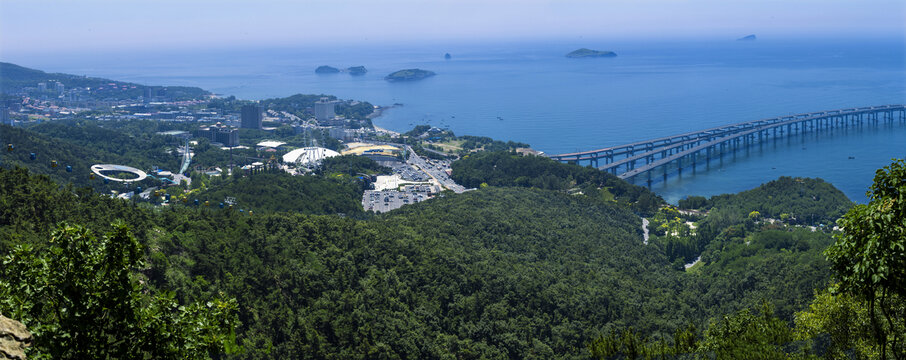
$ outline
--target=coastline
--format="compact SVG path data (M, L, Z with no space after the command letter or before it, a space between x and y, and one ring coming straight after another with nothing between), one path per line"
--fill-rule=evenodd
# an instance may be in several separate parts
M375 125L372 125L375 131L376 132L385 134L389 135L393 137L396 137L401 135L400 133L385 129Z
M389 106L379 106L375 109L373 113L368 115L367 118L372 121L372 126L376 132L386 134L391 136L396 137L401 135L401 133L380 127L374 124L374 120L382 116L385 110L388 110L401 105L396 104Z

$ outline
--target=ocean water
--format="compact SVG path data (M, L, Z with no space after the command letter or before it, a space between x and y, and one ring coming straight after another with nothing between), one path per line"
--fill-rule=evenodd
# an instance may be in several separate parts
M598 148L730 123L811 111L906 102L906 41L899 39L791 40L760 39L752 43L728 40L676 41L586 41L377 45L373 44L272 48L241 47L215 50L121 52L104 54L59 54L55 56L4 56L4 60L43 70L100 76L147 84L199 86L219 94L251 99L288 96L297 93L321 93L383 105L402 104L385 112L374 124L401 132L423 123L451 129L455 132L530 143L532 147L550 154ZM672 202L688 195L709 195L742 191L783 175L820 177L834 184L855 201L864 202L875 171L895 158L906 158L906 125L841 129L767 143L737 154L653 184L651 188ZM436 71L437 76L416 83L387 83L382 77L405 67ZM363 64L370 72L357 78L344 73L317 76L313 70L322 64L343 68ZM579 47L616 51L617 58L569 59L563 55ZM453 59L443 60L448 51Z

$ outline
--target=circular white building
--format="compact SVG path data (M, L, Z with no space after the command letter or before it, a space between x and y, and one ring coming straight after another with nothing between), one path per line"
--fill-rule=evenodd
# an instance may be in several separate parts
M306 147L293 150L283 155L283 162L286 163L309 167L318 165L323 159L337 156L341 156L338 152L328 149L320 147Z
M129 183L143 181L148 175L143 171L129 166L110 164L97 164L92 166L91 167L91 171L95 174L105 179L112 181ZM136 178L125 179L109 176L104 173L118 173L120 172L126 172L134 174Z

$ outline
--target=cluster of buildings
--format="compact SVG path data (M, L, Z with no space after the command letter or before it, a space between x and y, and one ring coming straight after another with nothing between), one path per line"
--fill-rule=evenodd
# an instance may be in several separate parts
M213 143L219 143L227 147L234 147L239 146L239 135L236 129L219 122L213 125L200 127L196 132L196 137L204 138L209 140Z
M48 87L48 83L44 82L37 83L37 91L42 93L51 92L55 92L61 96L65 91L65 85L60 82L54 81L50 83L50 87Z

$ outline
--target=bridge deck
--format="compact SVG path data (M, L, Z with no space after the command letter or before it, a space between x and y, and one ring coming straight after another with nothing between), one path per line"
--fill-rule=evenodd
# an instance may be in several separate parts
M754 128L759 128L766 125L786 124L833 116L852 115L890 110L903 110L905 105L883 105L866 107L832 110L798 114L758 120L743 122L663 137L586 151L549 155L552 159L564 161L569 160L588 160L602 157L601 153L613 152L622 149L632 149L643 146L660 147L673 144L677 141L684 141L693 140L700 141L707 138L721 137L727 133L737 133Z
M741 132L731 134L699 145L657 160L651 163L635 169L630 170L622 174L618 175L619 178L626 179L683 158L690 155L693 155L710 147L717 146L735 139L758 133L770 129L795 124L800 122L816 120L825 118L830 115L848 115L885 110L902 110L906 109L903 105L889 105L881 107L874 107L853 109L839 110L832 114L830 112L810 113L817 115L801 118L797 116L786 121L770 123Z

